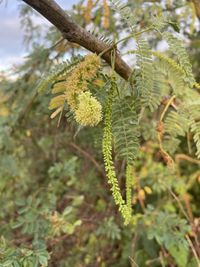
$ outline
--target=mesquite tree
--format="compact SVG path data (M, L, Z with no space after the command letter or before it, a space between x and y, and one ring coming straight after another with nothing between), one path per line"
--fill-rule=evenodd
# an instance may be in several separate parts
M10 177L14 187L18 191L14 202L12 189L6 189L9 185L6 179L2 186L2 201L10 201L11 211L2 211L1 217L16 230L11 231L3 225L8 235L13 235L21 241L10 242L6 235L2 236L0 256L2 266L169 266L189 267L199 266L198 218L198 183L200 159L200 101L198 77L198 64L195 60L198 51L191 45L190 56L185 44L194 42L198 39L199 17L199 3L195 1L130 1L126 3L119 1L86 1L86 7L82 2L74 7L74 13L68 14L54 0L23 0L27 5L23 6L23 18L30 12L29 6L38 12L55 26L47 34L45 41L51 44L49 48L34 46L32 54L19 71L23 75L14 82L9 81L2 77L3 98L2 127L2 150L9 161L20 169L9 172L4 165L5 177ZM85 166L69 149L83 156L89 165ZM72 249L65 253L65 243L69 239L72 243ZM91 227L96 233L82 235L87 227ZM107 237L105 244L98 244L98 238ZM28 94L24 106L21 103L25 93ZM92 200L92 206L86 211L87 203ZM11 88L15 88L16 99L11 93ZM27 161L22 168L20 163L22 159ZM87 179L80 179L85 171ZM36 176L36 185L31 184ZM6 105L13 103L9 110ZM113 255L108 255L108 251L112 251ZM69 60L62 60L67 55ZM90 174L91 170L98 174ZM16 177L22 177L19 182ZM101 181L97 177L104 177Z

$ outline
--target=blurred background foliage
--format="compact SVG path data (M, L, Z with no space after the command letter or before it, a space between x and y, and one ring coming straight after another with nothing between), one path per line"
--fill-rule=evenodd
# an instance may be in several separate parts
M173 155L175 162L174 169L167 168L159 153L159 148L156 138L156 118L150 115L142 125L142 147L135 163L132 204L134 208L134 224L125 227L110 194L103 166L101 151L101 136L96 129L85 128L80 131L63 116L58 127L56 120L51 120L48 107L51 96L50 89L40 95L35 88L43 74L73 55L87 53L82 48L63 40L59 32L53 26L45 30L35 26L32 17L37 15L27 5L21 5L21 18L25 33L25 41L31 51L24 64L18 66L14 79L1 72L0 79L0 215L0 267L35 267L39 266L62 267L115 267L142 266L198 267L200 252L199 242L200 216L199 204L200 200L200 161L186 155L187 141L183 140L179 149ZM193 2L184 0L148 1L139 0L131 1L127 4L136 11L138 27L142 29L154 13L164 12L172 21L171 26L179 29L184 38L193 67L194 74L198 82L200 65L200 41L199 20ZM110 8L107 0L87 0L73 6L70 14L76 22L94 33L101 39L118 40L127 31L123 21ZM116 158L115 163L120 185L124 189L124 161ZM165 49L165 45L153 33L148 39L155 50L159 48ZM126 41L119 48L123 52L126 47L132 48L133 44ZM130 57L125 57L131 66L135 64Z

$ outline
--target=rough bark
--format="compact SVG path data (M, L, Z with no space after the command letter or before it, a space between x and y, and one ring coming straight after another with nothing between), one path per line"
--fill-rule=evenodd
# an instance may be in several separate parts
M66 12L53 0L22 0L27 4L37 11L42 15L58 29L62 34L64 38L71 42L78 44L83 47L92 52L98 54L108 49L109 51L103 54L102 57L110 66L111 64L111 50L109 50L109 45L101 41L83 28L76 24ZM122 77L127 81L131 73L131 69L123 60L117 52L115 62L115 71Z

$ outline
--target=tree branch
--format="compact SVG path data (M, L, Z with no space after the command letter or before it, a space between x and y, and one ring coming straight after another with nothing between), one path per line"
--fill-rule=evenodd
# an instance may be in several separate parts
M105 50L109 50L109 51L103 54L102 57L111 66L111 51L109 49L109 45L101 41L83 28L76 24L66 12L53 0L22 0L42 15L50 22L62 33L63 37L69 41L80 45L81 46L94 53L99 54ZM122 59L117 52L115 62L115 71L122 77L127 81L131 74L131 69Z

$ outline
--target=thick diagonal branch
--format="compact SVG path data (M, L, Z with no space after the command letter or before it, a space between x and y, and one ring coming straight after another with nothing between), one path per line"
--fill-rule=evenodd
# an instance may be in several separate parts
M76 24L66 12L53 0L22 0L37 11L42 15L57 28L68 41L78 44L83 47L94 53L99 54L105 50L109 49L109 45L101 41L83 28ZM123 61L118 53L115 60L115 71L122 77L127 81L131 74L131 70L129 66ZM107 51L109 52L103 54L101 58L105 59L108 64L111 65L111 51Z

